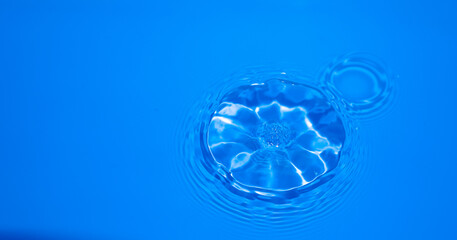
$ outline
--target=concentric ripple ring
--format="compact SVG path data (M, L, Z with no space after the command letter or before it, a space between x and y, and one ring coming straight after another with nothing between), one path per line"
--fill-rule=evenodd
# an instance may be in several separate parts
M354 197L350 190L362 170L365 153L360 141L356 123L349 118L347 113L317 78L310 77L300 71L271 67L256 67L246 69L230 76L225 80L209 88L204 95L183 113L182 124L176 129L175 138L179 148L174 159L175 168L180 194L186 197L187 203L221 224L221 233L237 237L257 239L264 237L292 238L303 237L314 231L319 224L308 224L328 218L335 208ZM274 169L283 178L268 177L263 170L256 173L265 176L262 181L253 181L248 174L251 169L248 164L259 164L267 159L266 166L274 166L272 159L288 163L301 159L316 159L320 154L323 161L297 166L302 175L294 168ZM224 156L216 152L218 147L224 147L222 142L233 142L240 143L240 148L254 148L249 151L244 149L240 151L233 147L233 151ZM235 97L243 92L253 94L253 101L239 102L250 98ZM225 121L236 123L241 129L227 125L223 131L217 131ZM332 154L336 159L322 154L326 150ZM254 116L258 121L244 121ZM336 131L331 130L328 126L336 126ZM242 152L252 154L249 159ZM308 152L308 158L299 156ZM323 163L327 164L327 169L322 170ZM241 137L248 129L247 137ZM316 171L304 171L315 167ZM239 170L238 174L233 174L235 168ZM325 124L327 120L336 124ZM313 98L318 101L304 101ZM308 104L319 103L314 107ZM284 182L280 179L293 179ZM307 93L304 99L301 93ZM338 133L334 137L331 132Z
M385 64L374 56L364 53L350 53L334 59L322 72L322 80L326 90L327 90L340 101L347 112L352 118L356 118L362 120L376 119L386 114L395 100L395 83L396 85L395 77L391 75Z
M275 196L279 193L304 187L338 166L339 154L345 139L345 132L343 124L339 115L321 92L314 88L302 84L276 79L261 83L256 83L234 89L225 95L211 118L208 131L208 148L213 158L225 173L224 175L232 180L234 187L243 191L266 195Z

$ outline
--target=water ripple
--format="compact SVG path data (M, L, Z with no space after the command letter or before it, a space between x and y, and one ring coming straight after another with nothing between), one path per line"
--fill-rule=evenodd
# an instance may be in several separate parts
M184 114L182 123L176 130L175 139L179 148L173 164L185 195L209 217L227 225L227 233L234 234L239 234L243 233L243 237L257 238L266 234L276 234L282 238L294 238L315 230L320 224L310 224L322 221L343 203L353 197L350 193L353 186L354 177L363 171L365 156L364 148L360 143L356 119L350 119L351 115L347 108L338 101L331 91L323 91L326 96L339 114L345 129L345 142L341 150L339 162L335 169L321 176L314 181L298 191L291 191L279 197L260 193L255 194L233 184L233 180L216 164L207 147L206 138L211 118L226 94L235 88L265 82L272 79L278 79L282 81L289 81L325 89L325 84L298 71L269 68L250 68L229 77L219 84L214 86Z
M271 200L279 198L288 198L292 195L297 195L304 190L308 190L310 185L337 166L341 149L345 139L344 127L338 114L320 91L310 86L280 79L266 79L266 82L256 83L236 88L224 95L220 105L212 115L208 128L203 131L207 133L207 139L202 149L205 153L208 148L210 157L208 161L216 163L223 178L228 179L236 190L247 194L260 195L261 198Z
M334 59L330 64L328 64L322 72L321 77L325 89L330 92L330 95L335 96L341 103L341 105L352 118L356 118L360 120L370 120L377 119L387 114L396 98L395 78L383 62L370 54L362 53L350 53Z

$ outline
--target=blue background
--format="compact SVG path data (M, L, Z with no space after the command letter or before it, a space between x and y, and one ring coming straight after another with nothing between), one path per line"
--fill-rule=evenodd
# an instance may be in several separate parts
M353 51L368 52L382 58L398 77L397 98L391 113L380 120L361 124L363 137L369 147L369 167L364 179L354 191L354 197L329 217L316 224L316 230L307 233L297 239L457 239L457 196L455 183L457 160L455 149L456 137L457 1L414 1L406 0L340 1L295 0L275 1L198 1L55 1L0 1L0 239L27 237L93 239L233 239L230 233L237 231L219 223L183 197L171 163L177 143L173 138L173 132L192 102L197 101L206 88L228 74L245 66L269 64L301 65L303 70L315 75L331 58Z

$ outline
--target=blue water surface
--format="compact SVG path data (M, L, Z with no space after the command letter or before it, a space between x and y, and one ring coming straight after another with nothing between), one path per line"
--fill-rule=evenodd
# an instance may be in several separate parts
M279 80L264 79L268 81L235 88L224 97L212 116L208 129L208 144L213 160L222 166L235 181L237 187L246 187L258 192L263 190L284 191L303 187L337 166L341 149L346 135L343 124L337 113L322 93L310 87L296 83Z
M171 1L0 1L0 239L134 239L457 239L455 170L457 166L453 145L457 129L457 83L454 70L457 66L457 3L453 1L412 1L408 0L340 1ZM336 129L328 130L315 110L290 94L283 98L278 94L269 95L262 86L277 89L281 87L313 95L311 104L324 104ZM248 137L237 138L238 129L220 131L221 118L229 122L241 121L240 126L253 125ZM232 158L217 153L217 143L244 141L250 137L254 140L233 151ZM246 103L230 97L243 90L249 93L262 93L264 102ZM297 166L284 168L277 164L273 177L248 164L268 163L273 168L278 160ZM239 120L232 112L247 109L245 117L258 117L255 121ZM339 158L323 156L321 150L330 148ZM300 147L310 150L315 154L302 158ZM310 125L290 123L308 117ZM318 154L324 161L306 162L302 159L316 159ZM257 162L246 159L258 154ZM261 176L253 178L250 170Z

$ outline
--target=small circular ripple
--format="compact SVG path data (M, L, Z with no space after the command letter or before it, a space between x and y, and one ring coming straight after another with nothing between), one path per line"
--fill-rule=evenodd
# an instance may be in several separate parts
M258 238L264 236L286 238L293 238L305 236L320 226L318 222L328 216L341 204L351 198L349 191L353 186L352 182L357 173L361 171L361 166L364 156L363 147L359 145L358 132L354 122L348 118L348 114L328 91L323 91L333 109L337 112L343 126L345 140L340 149L338 164L331 170L320 176L304 186L296 186L286 191L272 191L261 186L247 187L237 183L222 165L216 161L208 146L208 132L213 118L227 94L238 88L272 81L276 81L301 84L305 86L319 86L319 82L297 71L285 71L281 69L251 68L238 74L234 74L222 83L208 90L206 95L198 101L186 112L180 127L176 129L175 138L179 147L175 161L175 166L183 192L207 215L227 227L226 234L239 235L245 238ZM257 137L257 147L267 149L287 146L295 137L296 133L290 125L275 121L270 122L266 121L258 125L252 133ZM271 132L280 133L271 136Z
M323 70L322 79L326 89L334 96L342 102L342 106L348 113L351 117L356 118L361 120L366 119L373 119L382 116L391 106L394 95L394 83L393 78L382 63L374 57L368 54L358 53L352 53L337 58Z

